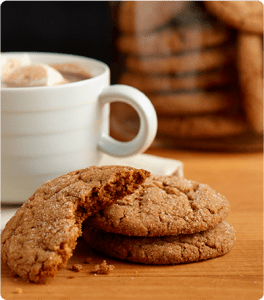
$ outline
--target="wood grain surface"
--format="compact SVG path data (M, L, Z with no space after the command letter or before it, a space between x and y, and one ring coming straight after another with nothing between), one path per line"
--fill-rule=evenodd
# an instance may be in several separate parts
M25 282L21 279L12 277L7 265L2 262L2 283L1 294L4 299L123 299L176 299L185 300L250 299L255 300L263 298L263 153L230 154L193 152L155 149L146 151L150 154L183 161L185 177L202 183L206 183L227 197L231 205L231 211L227 219L235 228L237 239L234 246L229 253L221 257L206 261L186 264L165 266L151 266L132 263L109 258L105 255L89 249L81 237L73 256L65 269L59 272L57 276L48 283L39 285ZM114 265L115 269L107 275L95 275L94 270L95 265L100 263L105 259L110 264ZM71 264L79 263L83 265L83 270L77 273L71 270ZM88 256L93 260L88 264L83 263ZM74 274L77 278L70 278Z

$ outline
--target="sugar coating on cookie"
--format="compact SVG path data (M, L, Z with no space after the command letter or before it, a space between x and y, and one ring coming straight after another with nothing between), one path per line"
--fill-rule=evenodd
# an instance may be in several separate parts
M6 225L2 233L1 241L2 251L2 260L7 263L13 274L16 274L26 280L41 283L46 281L48 277L54 277L58 271L64 267L71 256L77 242L77 238L81 235L82 223L86 218L111 204L126 195L131 193L149 176L149 172L128 167L116 166L105 166L101 167L92 167L85 169L72 172L54 179L44 184L29 198L9 221Z
M206 231L193 234L182 234L173 236L157 237L132 237L107 232L96 228L88 227L84 228L83 237L91 247L108 255L120 259L139 263L150 264L175 264L199 261L210 259L223 255L230 251L236 239L233 226L224 221L213 228Z
M230 210L228 200L207 185L172 176L165 176L151 175L134 193L119 200L115 203L86 220L85 224L110 232L117 233L129 236L165 236L178 234L182 233L187 234L206 230L215 226L226 218Z

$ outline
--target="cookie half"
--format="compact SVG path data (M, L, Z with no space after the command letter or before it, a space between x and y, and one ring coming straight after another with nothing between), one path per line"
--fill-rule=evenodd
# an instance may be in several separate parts
M231 225L224 221L212 229L198 233L185 235L183 234L173 236L159 237L131 237L118 234L109 233L95 228L88 227L84 229L83 236L84 238L91 247L108 255L120 259L139 263L150 264L161 264L165 265L170 264L176 264L200 261L215 258L223 255L230 251L235 241L235 230Z
M127 196L120 200L86 220L85 224L110 232L131 236L163 236L174 235L182 233L187 234L206 230L215 226L226 218L230 210L228 200L207 185L172 176L155 176L153 175L144 182L139 189L129 196Z
M263 3L260 1L203 1L206 8L214 15L227 24L239 30L262 35L263 33Z
M3 230L1 238L2 260L7 263L12 272L27 280L39 283L45 282L50 277L54 277L58 271L64 267L71 256L77 242L77 238L81 235L81 226L84 219L104 208L126 195L131 193L149 176L149 172L128 167L116 166L104 166L102 167L91 167L87 169L75 171L54 179L44 184L29 198L9 221Z

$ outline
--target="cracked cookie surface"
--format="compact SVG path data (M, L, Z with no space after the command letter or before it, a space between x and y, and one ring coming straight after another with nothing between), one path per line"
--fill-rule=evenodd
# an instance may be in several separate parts
M82 223L86 218L111 204L117 200L135 191L144 180L149 176L149 172L128 167L118 166L104 166L102 167L92 167L85 169L72 172L49 181L39 188L21 207L6 225L2 233L1 241L2 255L2 260L7 263L12 273L16 274L26 280L38 283L46 282L47 278L55 276L58 271L64 267L71 256L74 249L76 247L77 239L82 233Z
M180 234L189 234L209 229L215 226L226 218L230 209L228 200L207 185L174 176L165 176L151 175L134 193L119 200L85 221L85 224L94 227L110 232L131 236L162 236Z
M159 237L131 237L118 234L110 233L95 228L87 227L84 229L83 236L91 247L113 257L134 262L149 264L175 264L199 261L210 259L226 254L233 246L235 239L235 230L231 225L224 221L213 228L203 232L185 235L183 234L173 236Z

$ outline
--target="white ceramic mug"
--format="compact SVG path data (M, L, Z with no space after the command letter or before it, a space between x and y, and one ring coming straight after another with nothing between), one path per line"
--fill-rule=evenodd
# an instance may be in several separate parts
M42 184L51 179L71 171L99 164L103 152L116 156L128 156L144 152L150 145L155 137L157 129L157 118L155 110L148 98L137 89L123 85L110 85L110 71L107 65L94 59L64 54L38 53L28 53L33 63L40 62L47 64L71 62L78 63L94 77L88 79L72 83L48 87L2 88L1 93L2 115L2 136L1 143L2 157L1 194L3 203L22 203ZM125 143L115 140L109 136L109 102L122 101L134 107L138 113L141 121L139 133L134 140ZM1 53L1 56L16 57L22 53Z

